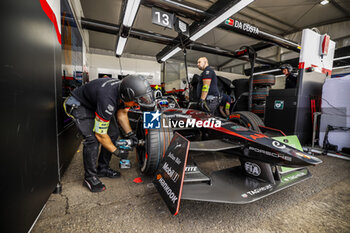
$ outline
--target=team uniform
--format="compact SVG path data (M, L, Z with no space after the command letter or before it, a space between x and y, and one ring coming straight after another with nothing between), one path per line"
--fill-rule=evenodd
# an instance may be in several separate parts
M208 93L206 100L207 103L211 113L215 114L217 108L220 102L220 93L218 89L217 82L217 77L214 71L211 67L207 66L203 71L200 76L199 81L197 87L197 94L200 99L202 91L208 91ZM203 89L203 80L207 80L210 79L211 81L210 85L209 90L207 90L207 86L206 88L205 85Z
M231 97L225 94L223 94L221 101L219 106L223 106L225 110L229 110L230 109L231 101Z
M119 131L115 117L115 113L120 109L126 108L119 98L119 93L120 80L108 78L94 80L76 89L72 92L72 96L67 99L65 106L70 109L70 113L79 129L83 135L84 139L84 144L83 155L85 174L85 179L96 176L98 170L108 169L111 158L111 153L102 146L98 161L98 168L96 168L96 164L99 148L99 143L94 133L103 134L108 134L113 143L119 137Z
M297 83L297 79L298 75L297 73L290 73L286 78L285 88L287 89L292 88L296 88Z

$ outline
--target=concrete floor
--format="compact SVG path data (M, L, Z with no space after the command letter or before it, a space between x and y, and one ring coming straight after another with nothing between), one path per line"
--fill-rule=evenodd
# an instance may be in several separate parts
M150 178L143 178L144 182L140 184L133 183L133 179L140 176L136 167L122 170L122 177L117 179L102 178L108 189L101 193L92 193L82 186L83 169L81 147L80 147L68 169L62 179L63 190L60 195L52 194L32 231L33 233L42 232L75 232L196 232L350 232L350 162L339 159L321 156L323 163L316 167L309 167L313 177L306 181L267 197L251 204L239 205L181 200L180 213L173 217L150 181ZM116 169L118 160L114 157L111 162L111 167ZM135 154L130 154L131 161L135 161Z

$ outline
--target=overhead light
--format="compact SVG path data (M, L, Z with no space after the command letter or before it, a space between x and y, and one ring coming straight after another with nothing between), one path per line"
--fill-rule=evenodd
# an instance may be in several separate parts
M135 19L136 15L140 5L140 0L127 0L126 6L123 18L122 24L120 28L119 36L117 44L116 52L116 56L121 56L121 54L122 54L127 41L128 35L131 28Z
M230 8L221 15L217 17L211 22L200 30L190 37L190 40L194 41L196 40L208 32L233 15L254 1L255 0L242 0Z
M119 36L116 50L116 55L119 56L122 54L127 40L127 38Z
M333 61L341 60L348 59L350 58L350 56L346 56L342 57L334 58Z
M176 47L165 56L160 60L163 62L164 62L175 54L181 50L181 48L177 47Z
M123 21L123 25L127 27L131 27L133 23L137 12L140 4L140 0L127 0L127 4L126 9L124 15Z
M264 74L269 73L280 71L282 70L280 69L272 69L274 70L270 70L258 72L253 74L254 75Z
M319 3L322 5L325 5L329 3L329 0L323 0Z
M334 67L333 70L342 69L350 68L350 65L348 65L344 66Z

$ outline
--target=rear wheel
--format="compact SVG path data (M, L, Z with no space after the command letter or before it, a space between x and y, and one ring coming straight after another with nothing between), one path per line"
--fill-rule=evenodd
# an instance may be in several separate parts
M259 126L264 126L264 124L262 120L255 114L251 112L247 111L236 111L238 112L233 112L233 113L230 117L230 121L234 122L238 124L253 130L261 133Z

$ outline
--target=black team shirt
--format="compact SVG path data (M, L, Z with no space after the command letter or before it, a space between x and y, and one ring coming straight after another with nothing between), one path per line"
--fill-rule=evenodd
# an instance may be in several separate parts
M73 96L80 101L83 106L95 112L97 117L104 121L109 121L117 110L125 108L124 103L120 101L119 92L119 86L121 81L117 79L109 78L100 78L92 81L74 90L72 93Z
M199 80L197 87L197 94L199 97L200 98L201 96L203 84L203 80L210 79L211 81L209 89L208 95L219 96L220 94L217 84L217 77L214 71L211 67L207 66L201 74Z

